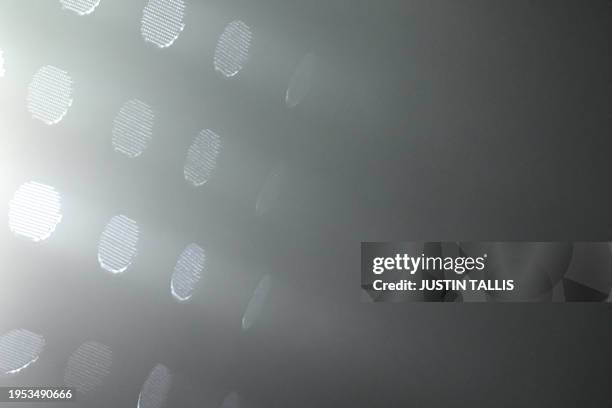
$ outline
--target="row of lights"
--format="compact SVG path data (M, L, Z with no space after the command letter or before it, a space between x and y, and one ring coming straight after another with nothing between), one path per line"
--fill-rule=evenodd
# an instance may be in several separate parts
M62 219L61 204L61 195L52 187L38 182L29 182L20 187L9 204L9 226L14 234L35 242L44 240L50 237ZM138 238L138 225L127 217L121 215L112 218L101 234L98 250L98 260L102 268L114 274L125 272L130 266L135 255ZM110 371L112 353L108 347L103 344L92 341L83 344L70 356L63 380L67 386L75 387L77 391L84 394L92 391L101 384ZM0 373L6 375L17 374L38 360L46 342L43 336L24 329L16 329L0 337ZM175 265L171 280L170 288L173 297L180 302L188 301L196 288L206 264L206 253L198 244L190 244L184 249ZM157 365L144 383L138 398L138 407L161 407L165 401L170 387L171 377L167 368L162 365ZM256 287L242 317L242 330L249 330L260 316L271 286L271 275L264 275ZM230 393L221 406L234 406L239 399L237 393Z
M112 351L107 345L93 341L87 341L79 346L69 357L64 373L64 384L69 387L73 387L78 393L85 395L90 393L103 384L104 378L110 374L112 363ZM0 337L0 370L2 374L7 375L17 374L33 364L38 360L46 344L45 338L41 335L24 329L15 329ZM172 384L172 373L164 364L156 364L145 380L138 395L137 408L161 408L166 401ZM236 392L232 392L225 397L221 407L233 406L240 398Z
M36 242L47 239L62 219L60 194L51 186L33 181L24 184L18 189L9 205L9 225L13 233ZM37 119L48 125L58 124L64 117L72 105L73 80L68 73L60 68L48 65L39 69L34 75L28 87L27 106L33 118ZM155 115L152 108L143 101L132 99L123 104L115 118L112 134L112 142L114 150L131 158L140 157L151 139ZM98 260L101 267L115 275L124 272L130 267L137 252L139 229L135 221L124 215L117 215L110 220L102 232L98 248ZM185 8L183 0L150 0L144 8L140 31L145 40L163 48L172 45L184 27L183 20ZM205 184L213 173L222 144L220 136L210 129L204 129L196 137L188 150L184 167L184 178L196 187ZM215 69L229 77L237 74L247 59L251 35L249 27L241 21L234 21L227 26L219 39L214 58ZM187 246L177 261L171 280L171 292L176 300L185 301L190 298L205 268L206 255L203 249L193 242ZM292 107L297 104L297 96L305 94L314 62L313 55L307 55L298 67L287 91L287 104ZM60 0L63 7L80 15L91 14L100 4L100 0ZM268 195L272 195L279 178L275 168L263 190L271 190ZM259 196L257 203L256 213L262 213L265 206L265 197Z
M16 235L34 242L44 241L51 236L62 219L61 194L51 186L37 182L31 181L20 186L9 203L8 217L10 230ZM137 222L124 215L116 215L108 222L101 234L98 246L98 261L101 268L113 274L121 274L128 270L136 257L139 238L139 228ZM206 251L196 243L191 243L181 253L176 263L172 274L170 286L172 295L177 301L184 302L191 298L206 268ZM262 303L270 285L269 277L265 276L255 290L252 302L255 309L245 312L242 326L247 330L258 313L258 304Z
M9 204L9 228L16 235L34 242L46 240L51 236L62 219L61 194L52 187L32 180L20 186ZM32 117L48 125L57 124L64 118L72 104L73 81L68 72L60 68L48 65L39 69L34 75L28 87L27 106ZM155 115L153 109L143 101L132 99L123 104L113 122L112 141L114 150L130 158L135 158L142 154L151 140ZM139 236L138 223L124 215L117 215L108 222L100 237L98 248L98 261L101 268L113 274L121 274L130 268L136 255ZM64 377L66 385L75 387L80 393L87 393L99 386L110 371L112 356L111 349L100 343L90 341L81 345L69 358ZM170 47L184 29L185 2L181 0L149 0L144 8L141 23L141 33L143 40L160 48ZM227 78L236 76L248 60L252 36L250 27L239 19L228 24L218 39L213 58L214 69ZM16 374L37 361L45 345L44 337L24 329L16 329L0 337L0 370L4 375ZM184 178L196 187L205 184L213 173L222 146L220 136L210 129L204 129L195 137L187 153L184 168ZM206 268L206 251L193 242L182 251L173 270L170 287L173 298L183 303L191 298ZM171 373L164 365L157 365L151 372L144 383L138 398L138 407L162 407L171 385ZM286 106L294 107L307 95L314 69L315 57L311 53L302 59L290 81L285 97ZM271 276L265 275L256 287L243 315L241 327L244 331L251 328L260 315L271 285ZM63 8L82 16L93 13L102 0L59 0ZM280 167L273 171L257 202L257 213L261 214L268 205L269 196L274 195L281 176ZM222 405L234 405L239 397L231 392ZM0 49L0 78L5 74L3 53Z
M184 20L186 6L184 0L149 0L143 9L140 30L143 40L160 48L170 47L178 38L185 27ZM220 36L214 54L214 64L216 71L227 77L232 77L238 74L247 60L252 37L251 29L247 24L240 20L229 22ZM92 14L100 4L100 0L59 0L63 8L82 16Z
M53 66L47 65L39 69L34 75L28 87L27 106L32 117L48 125L57 124L64 118L72 104L73 81L66 71ZM142 155L152 139L155 116L153 109L146 103L138 99L133 99L124 103L121 107L113 122L112 136L112 144L115 151L129 158L135 158ZM209 129L203 129L195 138L188 150L184 167L184 178L195 186L200 186L206 183L215 169L222 145L220 135Z

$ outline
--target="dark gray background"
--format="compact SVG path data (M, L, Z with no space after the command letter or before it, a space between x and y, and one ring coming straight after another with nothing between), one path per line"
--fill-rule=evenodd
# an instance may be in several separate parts
M45 335L48 345L35 368L12 380L16 384L61 382L66 359L83 341L93 339L111 346L114 366L103 387L82 406L135 407L139 388L154 364L162 362L179 376L169 406L218 406L226 393L237 389L252 406L385 406L564 407L609 405L609 371L612 310L605 304L462 304L360 304L359 243L363 241L551 240L611 241L612 199L610 192L612 108L612 1L445 1L233 0L187 1L186 28L172 48L160 51L142 41L138 28L144 1L104 0L94 14L83 19L63 11L57 1L3 0L0 9L0 46L5 52L7 75L0 80L2 186L0 192L0 214L7 214L7 203L20 184L31 179L49 182L64 194L64 219L50 241L37 246L14 238L8 228L0 229L0 329L26 327ZM47 127L30 119L24 100L32 73L47 63L68 70L75 81L74 104L60 125ZM135 96L146 100L159 111L153 143L139 161L129 161L113 153L110 141L112 121L122 102ZM137 264L122 277L110 277L99 269L95 249L104 224L118 212L128 212L143 225ZM182 178L183 153L199 129L214 126L228 143L216 177L205 189L188 189ZM168 278L181 249L192 240L204 244L211 254L212 277L188 305L178 305L169 297ZM254 30L250 61L237 80L224 80L213 72L212 56L218 35L230 20L243 18ZM308 51L320 57L312 91L295 111L284 107L283 95L294 67ZM268 172L281 160L288 164L287 182L275 211L262 218L255 218L253 204ZM271 273L275 281L259 325L249 333L240 333L240 319L252 291L263 273Z

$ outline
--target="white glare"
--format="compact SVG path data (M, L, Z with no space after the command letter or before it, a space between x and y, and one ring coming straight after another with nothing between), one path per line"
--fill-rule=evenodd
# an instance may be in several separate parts
M265 275L260 281L255 289L245 312L242 319L242 330L249 330L259 318L263 310L263 307L269 292L271 285L271 279L269 275Z
M288 107L293 108L297 106L307 95L311 87L313 75L315 67L315 56L312 54L308 54L302 58L291 78L286 92L285 101Z
M141 35L146 42L151 42L160 48L170 47L178 37L184 28L183 20L185 12L185 4L183 0L149 0L143 10L143 14L141 22Z
M252 38L252 34L250 28L243 21L237 20L229 23L224 30L218 40L214 55L214 66L216 70L226 77L232 77L239 73L248 59L249 55L249 50Z
M171 384L171 376L168 368L160 364L153 369L144 383L139 394L137 405L137 408L161 408L164 406Z
M220 138L216 133L206 128L200 132L193 142L188 151L184 167L184 178L195 186L200 186L204 184L208 181L217 165L217 160L222 146Z
M63 8L71 11L79 15L85 15L90 14L100 5L100 0L59 0Z
M189 244L181 254L174 268L171 280L171 292L175 299L179 301L186 301L190 299L202 276L206 261L206 256L204 250L196 244Z
M153 126L154 122L154 113L150 106L143 102L137 99L133 99L124 104L115 118L112 133L112 143L115 150L131 158L137 157L141 155L148 145L152 137Z
M101 235L98 247L98 260L101 267L105 270L114 274L122 273L126 271L132 263L137 251L137 245L139 237L139 231L137 223L133 220L123 215L119 215L112 218L106 226Z
M101 385L105 377L109 374L112 361L112 352L106 345L91 341L82 344L69 358L64 377L64 381L67 386L76 388L79 393L88 393Z
M33 181L24 184L17 190L9 204L9 211L8 216L10 229L15 235L23 237L35 242L41 241L49 238L56 228L62 218L61 207L61 196L53 187Z
M0 337L0 372L4 374L15 374L37 361L45 345L45 340L43 336L24 329L17 329L9 332Z
M47 65L39 69L34 75L28 87L27 104L28 109L34 119L39 120L48 125L56 124L60 122L67 113L73 102L72 96L73 86L73 81L66 71L50 65Z

